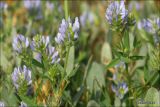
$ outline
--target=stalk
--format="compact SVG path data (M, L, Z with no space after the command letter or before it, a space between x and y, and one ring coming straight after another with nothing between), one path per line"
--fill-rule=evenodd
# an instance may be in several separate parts
M66 21L68 18L68 0L65 0L64 2L64 6L65 16Z

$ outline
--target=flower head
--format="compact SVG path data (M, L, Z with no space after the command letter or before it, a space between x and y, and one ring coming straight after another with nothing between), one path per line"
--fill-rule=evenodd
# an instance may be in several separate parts
M153 25L149 19L144 19L138 23L138 29L143 29L148 32L150 33L154 33L155 31L153 27Z
M24 2L23 2L25 7L28 9L37 8L41 7L40 6L41 2L40 0L24 0Z
M68 41L72 40L72 36L75 40L76 39L78 38L78 33L80 26L79 21L77 16L75 19L75 23L74 21L73 25L71 21L69 17L68 20L62 19L62 21L59 28L59 32L58 32L56 37L55 38L56 43L61 44L66 40L68 40Z
M128 14L128 12L125 8L125 6L124 1L119 1L121 2L117 1L114 1L116 2L112 2L108 7L106 11L106 17L110 25L111 23L112 25L113 20L117 21L115 22L119 21L119 16L121 20L122 19L123 22Z
M14 50L19 53L22 53L23 49L26 49L29 45L29 41L27 37L26 39L23 35L19 34L21 35L16 35L18 36L14 37L12 44Z
M55 47L51 46L48 46L46 49L46 53L48 57L48 59L52 65L53 64L59 62L60 59L59 58L58 51L56 51Z
M128 88L126 83L122 82L123 83L118 83L118 85L117 86L113 85L112 86L112 91L116 93L116 96L120 98L121 99L123 99L124 95L128 92Z
M94 14L92 12L86 11L85 12L84 11L80 17L80 23L84 28L87 23L88 22L90 24L94 24Z
M32 43L31 41L31 46L30 46L32 50L38 50L44 48L46 48L48 46L49 42L50 41L49 36L40 36L38 35L34 37Z
M46 3L46 8L51 11L54 9L54 4L48 1Z
M20 67L14 68L14 72L12 73L12 77L13 83L16 88L17 89L18 89L20 85L24 84L24 82L28 84L26 85L30 85L32 83L31 76L31 72L24 64L23 68Z

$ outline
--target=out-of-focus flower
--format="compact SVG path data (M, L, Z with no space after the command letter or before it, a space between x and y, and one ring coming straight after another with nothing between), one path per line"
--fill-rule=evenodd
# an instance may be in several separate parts
M115 92L116 96L120 98L121 99L123 99L124 95L128 92L128 88L126 83L122 82L123 83L118 83L118 85L117 86L113 85L112 86L112 91Z
M79 21L77 16L75 19L75 23L74 21L73 25L71 21L69 17L68 20L62 19L62 23L60 24L59 31L57 34L57 36L55 38L56 43L61 44L66 40L64 39L70 40L68 41L72 40L72 39L71 35L72 37L72 33L74 37L72 38L77 39L78 37L78 33L80 26Z
M1 1L0 4L0 9L7 9L8 8L8 4L4 2Z
M48 1L46 3L46 8L50 10L51 12L54 8L54 4Z
M30 48L31 46L31 49L36 51L37 50L42 48L46 48L48 46L49 42L50 41L49 36L42 36L38 35L34 37L32 42L31 43Z
M58 53L58 51L56 51L55 47L51 46L48 46L46 49L46 53L48 57L48 59L52 65L53 64L59 62L60 60Z
M4 102L0 101L0 107L5 107L5 106Z
M130 11L134 9L139 10L140 10L141 6L140 6L139 2L135 1L132 1L130 2L128 7Z
M26 103L22 102L21 102L19 107L28 107Z
M75 19L75 21L73 25L72 29L74 33L74 39L77 39L78 37L78 32L80 28L80 26L79 21L77 16Z
M12 79L13 83L17 90L19 87L19 86L25 84L23 83L27 83L27 85L30 85L32 83L31 76L31 72L24 64L23 68L20 67L14 68L14 72L12 74Z
M29 45L29 41L27 37L26 39L23 35L19 34L21 35L17 35L15 38L14 36L12 44L14 50L19 53L22 53L23 49L26 49Z
M158 28L159 30L160 28L160 18L158 18L160 17L156 18L155 17L154 22Z
M142 21L138 22L138 29L143 29L147 32L152 33L156 32L155 31L151 22L149 19L143 19Z
M128 14L128 10L125 9L125 6L124 1L119 1L121 2L117 1L114 1L116 2L112 2L108 7L106 11L106 17L110 25L111 23L112 25L113 20L117 21L115 22L119 21L119 18L122 19L123 22Z
M23 2L25 7L28 9L35 8L39 8L41 4L41 0L24 0Z
M93 24L94 22L94 14L92 12L88 12L86 10L85 13L84 11L80 17L80 24L84 27L85 26L88 21L90 23L88 24Z
M80 22L83 27L85 26L87 20L88 14L87 16L87 12L84 12L80 17Z

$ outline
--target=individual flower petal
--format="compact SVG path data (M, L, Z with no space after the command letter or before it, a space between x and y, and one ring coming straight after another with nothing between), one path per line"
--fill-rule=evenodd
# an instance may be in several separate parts
M21 102L19 107L28 107L27 104L22 101L23 102Z
M77 16L75 19L75 21L72 28L73 32L78 32L80 27L79 21Z

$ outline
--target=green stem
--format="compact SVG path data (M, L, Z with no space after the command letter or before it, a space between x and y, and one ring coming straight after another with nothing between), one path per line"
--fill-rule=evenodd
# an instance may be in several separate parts
M65 13L65 18L67 21L68 17L68 0L65 0L64 3L64 7L65 11L64 9Z
M129 72L128 68L128 64L126 62L126 67L128 80L128 85L129 89L130 89L131 89L131 78ZM129 98L131 95L131 91L132 90L129 90ZM129 106L131 106L131 101L129 99Z

